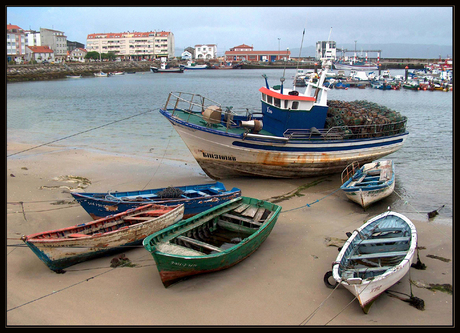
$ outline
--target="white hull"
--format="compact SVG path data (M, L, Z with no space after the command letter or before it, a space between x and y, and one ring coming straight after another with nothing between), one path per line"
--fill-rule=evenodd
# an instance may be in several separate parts
M364 190L360 190L353 192L347 192L346 194L347 198L365 208L373 203L383 199L389 196L394 190L395 184L394 182L390 185L382 189L366 191Z
M174 126L194 157L206 174L212 178L216 179L246 175L267 177L290 178L297 178L336 173L341 172L351 161L358 161L362 164L370 162L392 153L401 148L408 134L407 133L390 137L354 140L323 140L315 141L303 140L281 141L285 138L271 138L255 135L244 138L240 135L227 133L187 123L162 110L162 112Z
M332 272L334 279L354 295L358 300L365 313L367 313L374 300L386 290L403 278L410 269L415 253L417 242L417 233L415 227L411 221L401 214L393 212L387 212L374 217L361 227L354 231L343 247L334 263ZM384 218L392 215L401 218L407 225L410 232L409 243L409 247L401 261L396 265L388 267L383 274L363 279L356 277L346 277L346 268L343 267L344 259L349 258L349 247L353 247L352 242L366 227L374 223L375 225L379 224L384 225ZM377 253L376 259L379 255L383 257L384 253ZM339 271L339 267L344 270L340 275ZM391 223L386 227L391 227ZM392 228L396 227L395 223ZM398 252L392 252L395 254ZM374 224L372 227L375 228Z
M361 66L359 65L355 65L339 64L335 63L334 65L336 70L377 70L378 68L378 66L374 65L364 66L366 65Z

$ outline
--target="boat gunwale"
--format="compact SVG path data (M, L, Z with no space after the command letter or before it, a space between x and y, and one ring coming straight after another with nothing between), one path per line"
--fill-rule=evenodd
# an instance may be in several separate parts
M346 193L350 193L362 191L364 192L369 191L376 191L389 188L394 182L395 180L394 163L392 163L392 175L390 179L385 181L382 182L384 183L378 184L370 184L363 186L356 186L352 185L352 186L348 185L354 180L351 176L341 187L341 189Z
M347 146L351 144L357 145L366 142L392 140L399 137L403 137L402 140L410 134L404 126L404 132L391 135L385 135L372 137L352 138L343 138L339 139L329 138L326 136L322 137L302 138L294 138L289 136L284 136L282 137L273 135L273 139L265 135L258 137L256 133L250 136L245 136L245 133L239 134L233 133L225 130L221 130L193 123L173 115L172 111L180 111L185 113L188 111L173 109L168 109L160 108L159 112L175 125L181 125L196 130L226 137L238 139L243 141L264 142L271 144L277 144L281 147L285 146L288 144L298 144L341 145ZM355 125L358 126L376 127L378 126L383 126L379 124L373 124L369 125ZM407 123L407 120L402 121L389 124ZM284 140L280 142L280 137ZM295 128L289 131L295 131ZM339 128L342 126L337 126L335 127Z

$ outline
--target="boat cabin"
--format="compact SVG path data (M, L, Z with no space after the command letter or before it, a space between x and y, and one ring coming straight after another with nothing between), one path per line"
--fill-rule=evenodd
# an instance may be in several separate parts
M281 137L289 129L310 129L313 127L320 129L324 128L328 110L327 101L327 88L322 85L324 78L322 77L317 82L309 81L304 94L295 90L285 89L281 86L275 86L271 88L267 85L259 89L261 96L264 129L273 134Z

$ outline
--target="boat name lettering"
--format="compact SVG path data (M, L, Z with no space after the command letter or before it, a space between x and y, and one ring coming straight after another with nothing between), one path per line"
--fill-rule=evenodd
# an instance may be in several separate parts
M232 156L221 155L217 154L202 152L203 153L203 157L207 158L211 158L215 159L224 160L236 161L236 158Z
M178 262L172 261L171 264L173 265L185 267L195 267L198 265L196 264L191 264Z
M378 286L373 288L370 292L371 293L375 292L379 290L381 290L379 289L383 286L381 285Z

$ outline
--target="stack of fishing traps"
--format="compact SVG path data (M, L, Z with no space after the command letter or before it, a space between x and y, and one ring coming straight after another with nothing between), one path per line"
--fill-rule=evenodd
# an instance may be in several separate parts
M361 138L387 136L404 133L407 119L398 112L381 105L375 103L362 100L358 100L349 102L348 101L328 100L329 107L326 120L326 129L340 129L345 138Z

